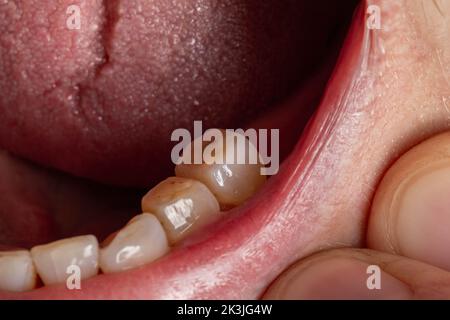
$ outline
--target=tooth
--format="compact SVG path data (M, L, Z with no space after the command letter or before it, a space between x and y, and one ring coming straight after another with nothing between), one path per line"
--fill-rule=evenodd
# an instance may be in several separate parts
M166 234L161 224L155 216L147 213L143 213L130 220L127 225L118 232L114 236L107 239L108 244L100 250L100 267L104 273L108 273L117 272L138 267L153 261L166 254L169 250Z
M60 240L44 245L37 246L31 249L31 254L35 264L38 273L44 284L47 285L58 283L65 283L68 277L72 274L69 267L76 264L80 269L80 280L95 276L98 272L98 242L95 236L87 235Z
M178 164L175 169L176 176L198 180L205 184L217 198L222 210L226 210L239 205L256 193L266 180L266 177L260 173L262 167L256 147L243 135L235 131L233 135L236 139L227 143L223 130L214 129L221 133L223 137L223 145L219 144L215 141L204 145L203 150L207 147L211 150L214 149L215 153L208 160L204 160L202 164ZM233 154L236 155L242 151L246 156L246 160L245 164L238 164L236 160L227 162L227 156L231 159ZM256 159L251 165L249 161L251 152ZM238 139L247 139L245 144L237 143Z
M19 251L10 251L0 252L0 291L22 292L30 290L34 288L36 284L36 272L30 254L27 250L21 250Z
M156 215L163 225L167 233L170 243L174 244L201 227L213 221L220 216L220 210L219 205L214 196L205 185L200 182L190 179L171 177L160 183L146 194L142 200L142 208L144 212L151 212Z

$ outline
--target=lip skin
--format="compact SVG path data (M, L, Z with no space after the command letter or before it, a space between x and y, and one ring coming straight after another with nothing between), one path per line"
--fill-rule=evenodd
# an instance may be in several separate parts
M230 219L216 225L212 229L152 264L119 274L101 275L83 282L83 290L71 291L62 286L52 286L21 294L3 294L0 298L43 299L199 299L217 298L224 299L257 299L279 273L296 260L320 249L339 246L362 246L364 226L372 192L386 167L401 153L416 143L448 127L442 102L442 87L427 88L426 83L445 83L445 75L435 72L439 66L436 60L420 59L409 46L421 44L427 53L435 49L418 37L407 13L417 2L380 0L369 2L380 6L385 13L382 30L366 30L365 9L369 3L362 3L356 14L341 56L318 110L290 157L286 159L278 175L270 179L262 191L245 205L232 211ZM414 82L408 80L420 70L430 70L430 74L425 74ZM414 101L428 101L434 108L423 108ZM407 97L399 97L398 92L413 92ZM414 37L414 42L405 40Z

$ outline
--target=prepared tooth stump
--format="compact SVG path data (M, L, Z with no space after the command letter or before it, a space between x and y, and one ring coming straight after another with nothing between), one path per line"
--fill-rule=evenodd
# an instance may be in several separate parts
M173 244L183 239L196 230L214 221L221 216L219 205L215 197L203 183L191 179L171 177L160 183L148 192L142 199L142 208L143 212L149 212L155 214L162 223L167 233L170 243Z
M206 185L216 197L222 209L224 210L232 208L241 204L256 193L266 181L266 176L261 174L262 165L260 160L260 156L256 147L246 136L237 132L224 132L224 130L214 129L210 129L204 133L216 139L202 137L202 142L209 139L213 141L208 144L203 142L203 160L201 164L189 163L192 161L186 161L177 165L175 169L176 176L198 180ZM190 151L200 144L194 140L185 150ZM182 160L187 156L184 152Z

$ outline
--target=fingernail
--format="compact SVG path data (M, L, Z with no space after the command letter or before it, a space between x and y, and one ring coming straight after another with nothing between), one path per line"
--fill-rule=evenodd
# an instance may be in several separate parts
M402 282L381 270L378 266L373 266L355 259L337 258L333 258L314 263L306 267L301 266L293 268L286 273L269 289L264 298L269 299L300 300L368 300L391 299L409 299L413 296L411 290Z
M450 271L450 256L447 251L450 243L450 168L448 164L433 165L418 172L407 179L400 185L395 193L394 199L391 208L393 215L394 232L396 232L396 236L394 241L400 254L440 267Z

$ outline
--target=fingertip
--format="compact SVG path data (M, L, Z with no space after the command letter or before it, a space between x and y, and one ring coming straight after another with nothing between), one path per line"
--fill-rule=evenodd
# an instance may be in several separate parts
M368 224L367 243L369 248L402 255L422 261L445 269L450 271L450 257L447 253L447 249L450 244L450 195L450 133L447 132L428 139L410 150L399 159L387 172L376 192L373 202Z
M409 299L412 297L412 293L407 285L385 272L375 265L371 265L363 261L349 257L333 257L325 259L316 259L311 263L299 262L283 274L268 290L263 299L306 300L350 300Z

